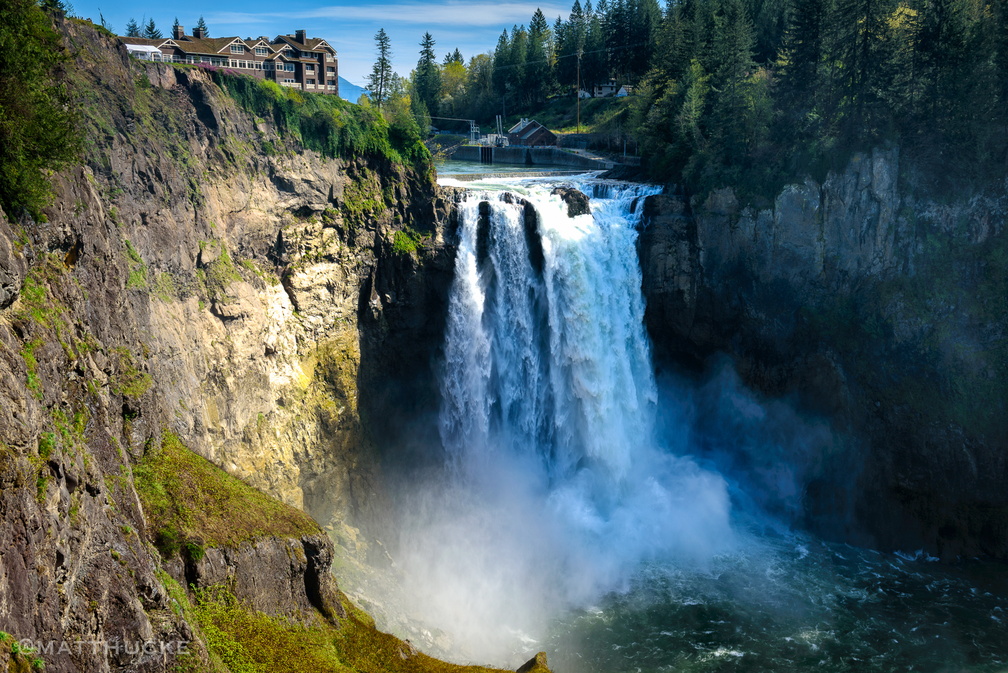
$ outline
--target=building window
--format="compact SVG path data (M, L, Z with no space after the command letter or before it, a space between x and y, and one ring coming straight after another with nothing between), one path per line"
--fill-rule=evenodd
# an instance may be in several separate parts
M244 45L231 44L230 49L231 53L240 54L244 53Z
M265 56L269 54L269 48L261 46L256 46L255 51L256 55Z
M326 70L327 74L335 74L335 67L331 66L327 66Z
M284 65L284 71L289 72L294 72L295 69L294 64L289 63Z
M307 72L314 72L314 70L315 66L311 64L306 64L305 67Z
M291 84L296 83L296 80L289 78L284 78L283 81L285 83Z
M315 79L309 79L308 78L307 83L309 86L314 86L315 84Z
M327 85L331 86L335 86L336 84L336 80L332 79L328 79L330 80L327 80Z

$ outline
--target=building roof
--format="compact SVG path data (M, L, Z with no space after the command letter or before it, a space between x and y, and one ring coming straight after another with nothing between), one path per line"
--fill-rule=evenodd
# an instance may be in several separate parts
M301 42L291 35L279 35L273 42L274 45L282 42L300 51L318 51L326 49L335 53L335 51L323 38L306 38L305 42Z
M149 53L153 53L155 52L160 53L158 46L151 44L142 44L135 42L126 42L124 43L128 51L137 51ZM134 37L129 39L134 40Z
M237 42L242 44L251 50L260 44L267 47L276 52L281 52L282 47L275 46L281 44L288 45L292 48L304 52L328 50L335 55L336 51L322 38L308 38L305 43L298 42L293 36L281 35L271 42L266 37L261 37L254 41L250 39L246 40L236 36L212 38L196 38L190 35L183 35L180 39L164 38L153 39L136 37L119 36L122 41L138 48L144 48L148 47L159 48L167 46L175 46L185 53L207 55L219 55L223 53L233 44ZM302 59L307 62L315 62L315 59Z
M203 38L199 39L188 36L184 36L181 40L177 40L176 43L180 48L188 53L194 53L212 55L218 55L235 42L239 42L244 45L244 40L238 37Z
M139 37L119 36L119 37L125 44L136 46L147 46L158 47L167 42L172 42L171 38L162 38L152 39Z
M509 135L515 135L522 140L527 140L537 133L544 132L554 136L544 125L534 120L523 119L508 131Z

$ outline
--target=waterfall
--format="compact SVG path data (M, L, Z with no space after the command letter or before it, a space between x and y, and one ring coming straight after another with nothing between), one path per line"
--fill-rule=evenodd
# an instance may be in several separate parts
M520 199L510 192L474 193L461 207L462 230L449 311L440 434L447 450L457 460L471 459L487 451L505 451L538 456L554 484L568 478L579 469L596 469L618 483L628 475L635 446L651 442L656 394L643 318L644 308L635 246L637 217L632 207L649 188L639 186L618 192L615 198L595 199L592 213L568 218L566 205L559 197L533 192ZM611 185L590 188L592 194L613 192Z
M449 468L446 483L422 486L403 514L400 563L419 613L433 624L449 632L473 654L495 657L512 645L516 634L531 634L559 610L590 604L606 592L623 588L642 563L652 561L703 562L730 544L729 500L724 480L658 442L655 429L657 392L643 320L644 306L636 247L639 204L656 189L644 185L582 184L579 189L590 196L591 214L568 217L567 204L543 183L527 182L522 189L470 191L460 206L460 235L446 329L439 429Z

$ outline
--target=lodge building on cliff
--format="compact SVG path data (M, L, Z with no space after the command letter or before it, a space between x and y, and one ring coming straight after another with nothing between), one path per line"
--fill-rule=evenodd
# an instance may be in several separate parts
M213 38L206 37L204 31L198 28L190 35L186 35L183 26L174 26L171 37L155 39L120 36L130 54L145 60L172 63L205 64L210 66L233 69L260 79L268 79L282 86L312 92L338 95L338 61L336 52L323 38L307 38L305 30L298 30L292 35L280 35L271 40L265 36L254 38L227 37Z

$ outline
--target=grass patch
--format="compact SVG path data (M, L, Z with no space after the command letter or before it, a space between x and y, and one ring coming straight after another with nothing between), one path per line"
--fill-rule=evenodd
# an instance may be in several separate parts
M175 300L178 296L178 289L173 277L170 273L164 272L159 272L155 277L154 281L151 288L151 294L160 300L167 303Z
M185 546L191 544L202 547L233 546L267 536L296 537L319 532L318 525L307 515L249 486L186 448L175 435L165 432L159 446L150 446L143 460L134 470L135 483L148 523L148 532L165 555L169 556L181 549L189 553L196 550Z
M343 596L348 615L337 628L320 620L310 625L268 616L244 606L225 585L196 590L192 611L212 653L232 672L251 673L313 673L317 672L404 673L493 673L499 670L476 666L464 666L443 662L413 650L410 646L394 636L378 631L370 617L350 604Z
M48 255L40 265L30 270L23 283L20 294L20 305L15 315L17 319L34 322L44 328L54 329L59 333L66 325L63 319L66 307L53 295L50 284L56 281L63 271L62 261Z
M114 377L111 383L112 392L134 399L141 397L151 386L153 382L150 374L140 371L134 363L132 354L128 349L120 347L112 349L112 353L118 357L118 361Z
M26 365L26 387L36 399L41 400L43 396L43 391L41 383L38 376L38 362L34 351L41 346L43 342L41 339L35 339L24 344L21 351L21 355Z
M414 257L417 255L418 247L420 244L420 236L408 228L401 230L395 230L393 237L393 249L396 253L408 255Z
M414 122L412 127L405 120L397 118L387 122L377 109L352 104L336 96L303 92L281 87L274 82L214 70L211 75L215 82L236 101L241 108L257 117L271 120L283 138L291 140L328 158L354 159L360 157L381 159L395 164L410 164L419 169L427 170L431 165L431 155L421 141Z
M124 239L127 255L129 267L129 272L126 285L126 289L145 289L147 286L147 266L138 252L128 239Z
M207 298L216 303L225 303L229 298L227 291L232 283L242 278L227 249L220 240L210 240L201 243L201 250L215 248L219 250L217 257L203 268L197 270L197 276L203 284Z

